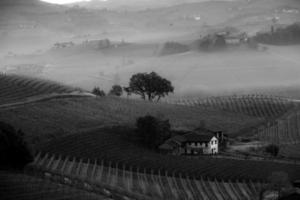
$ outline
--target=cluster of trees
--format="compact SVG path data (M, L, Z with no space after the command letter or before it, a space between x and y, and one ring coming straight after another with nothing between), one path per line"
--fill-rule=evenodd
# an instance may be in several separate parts
M109 95L120 96L122 96L124 90L128 95L135 94L141 96L142 99L152 101L156 100L157 101L169 94L174 92L174 88L169 80L163 78L156 73L154 72L150 72L152 73L138 73L133 75L130 79L129 86L123 88L119 85L113 85L111 91L110 89ZM105 92L98 87L95 87L92 92L94 94L97 96L106 96Z
M279 151L279 147L278 146L274 144L271 144L265 147L265 152L270 154L271 155L275 157L278 155Z
M270 31L269 32L261 33L257 33L255 37L254 35L254 40L260 43L270 44L275 45L280 45L295 44L299 44L300 42L300 23L294 23L294 24L287 26L283 28L278 28L276 29L272 26Z
M108 94L108 95L117 96L122 96L123 92L123 88L119 85L113 85L111 89ZM92 91L93 94L97 96L104 97L102 96L106 96L106 92L105 94L104 90L100 89L99 87L95 87Z
M142 144L151 149L157 149L159 145L161 145L167 139L171 137L171 126L169 120L162 119L149 115L147 115L143 117L139 117L136 121L136 131L139 138Z
M0 167L4 168L8 168L21 169L28 163L32 161L33 161L33 157L29 148L24 140L24 133L20 130L16 131L14 127L6 123L2 122L0 122Z
M181 44L177 42L166 42L163 47L160 53L162 55L174 54L186 52L190 50L188 45Z

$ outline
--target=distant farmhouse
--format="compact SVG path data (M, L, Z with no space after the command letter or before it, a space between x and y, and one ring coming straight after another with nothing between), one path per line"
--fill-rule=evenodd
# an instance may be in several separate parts
M61 48L66 48L74 46L74 43L72 42L63 42L59 43L55 43L54 45L54 48L58 49Z
M221 37L224 38L226 44L229 45L239 45L243 43L246 43L248 41L248 37L246 33L239 33L235 34L228 32L220 32L216 34L217 37Z
M234 34L229 32L223 31L225 32L220 32L212 34L210 34L200 39L200 48L204 50L207 50L216 49L234 46L238 46L242 44L244 44L248 42L248 37L246 33L240 33Z
M166 141L161 145L159 146L159 150L164 153L169 153L175 155L210 155L217 154L219 151L219 146L224 143L227 139L227 136L222 133L221 131L215 132L201 128L202 129L196 129L195 131L191 131L181 132L181 135L178 135L171 138Z
M109 39L103 39L99 40L87 40L82 43L87 46L91 46L96 49L105 49L111 47L111 43Z

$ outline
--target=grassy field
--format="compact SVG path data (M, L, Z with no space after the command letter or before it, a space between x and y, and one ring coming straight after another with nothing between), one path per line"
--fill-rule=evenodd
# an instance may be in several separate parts
M204 122L209 129L216 130L222 130L231 135L236 135L245 134L244 130L248 131L262 123L265 123L263 119L230 112L217 110L212 108L200 107L196 108L177 105L163 104L158 104L137 100L129 100L121 98L107 97L101 98L76 98L54 99L13 108L9 108L1 110L0 117L0 121L5 121L14 125L15 127L20 128L25 132L32 142L36 143L38 138L49 139L58 137L64 135L88 130L94 127L117 125L126 125L133 126L137 117L149 114L156 116L160 116L170 120L172 128L177 129L192 129L198 127Z

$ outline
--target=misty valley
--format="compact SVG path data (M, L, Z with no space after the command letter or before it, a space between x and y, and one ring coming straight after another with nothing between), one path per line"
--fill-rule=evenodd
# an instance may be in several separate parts
M300 2L294 0L91 0L1 0L0 8L0 200L59 199L168 200L285 200L300 199L300 29Z

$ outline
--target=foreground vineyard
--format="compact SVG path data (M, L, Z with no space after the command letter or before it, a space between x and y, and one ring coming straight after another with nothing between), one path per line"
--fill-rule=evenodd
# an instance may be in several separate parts
M296 105L292 101L286 98L280 97L261 95L242 95L238 96L232 95L234 96L229 96L211 97L204 99L188 99L173 101L166 101L169 103L185 105L194 106L203 106L207 107L207 106L216 108L237 113L241 113L252 116L270 118L275 118L283 114L294 107Z
M98 194L96 194L77 189L73 187L51 182L51 181L22 174L18 174L6 171L0 171L0 190L1 200L32 200L36 199L51 200L59 200L63 199L74 200L98 200L105 199L105 197Z
M64 157L68 156L70 159L74 157L78 158L82 158L84 162L94 159L103 160L105 165L116 165L121 166L125 165L128 170L131 167L135 169L139 168L148 172L152 170L155 174L167 172L173 174L174 172L177 176L181 173L196 177L196 178L203 177L217 178L219 180L266 180L273 171L286 171L291 179L300 179L300 174L299 165L276 163L269 161L237 160L209 157L201 157L189 158L182 156L162 155L149 150L141 146L137 146L132 142L126 139L126 135L118 134L114 131L99 130L87 133L72 135L56 139L40 147L41 151L53 154L60 155Z
M14 102L24 101L37 96L43 96L51 94L60 94L71 93L76 89L70 87L64 86L54 82L42 80L15 75L8 75L0 74L0 105L3 104L16 103Z
M228 199L241 200L243 199L252 200L258 199L258 195L263 185L260 183L254 183L251 181L234 182L230 181L228 182L220 181L191 177L175 176L166 172L162 174L154 174L153 171L147 173L145 169L139 168L135 169L131 167L127 170L125 165L115 166L110 166L106 167L103 160L93 161L88 160L88 162L76 161L76 159L68 160L68 158L56 157L53 155L45 155L37 154L33 167L46 172L51 172L47 175L51 177L51 173L60 174L68 184L72 184L73 179L80 179L84 181L86 186L91 189L100 182L104 187L117 188L124 193L135 194L151 197L151 199L176 199L180 200L185 199L224 200Z

